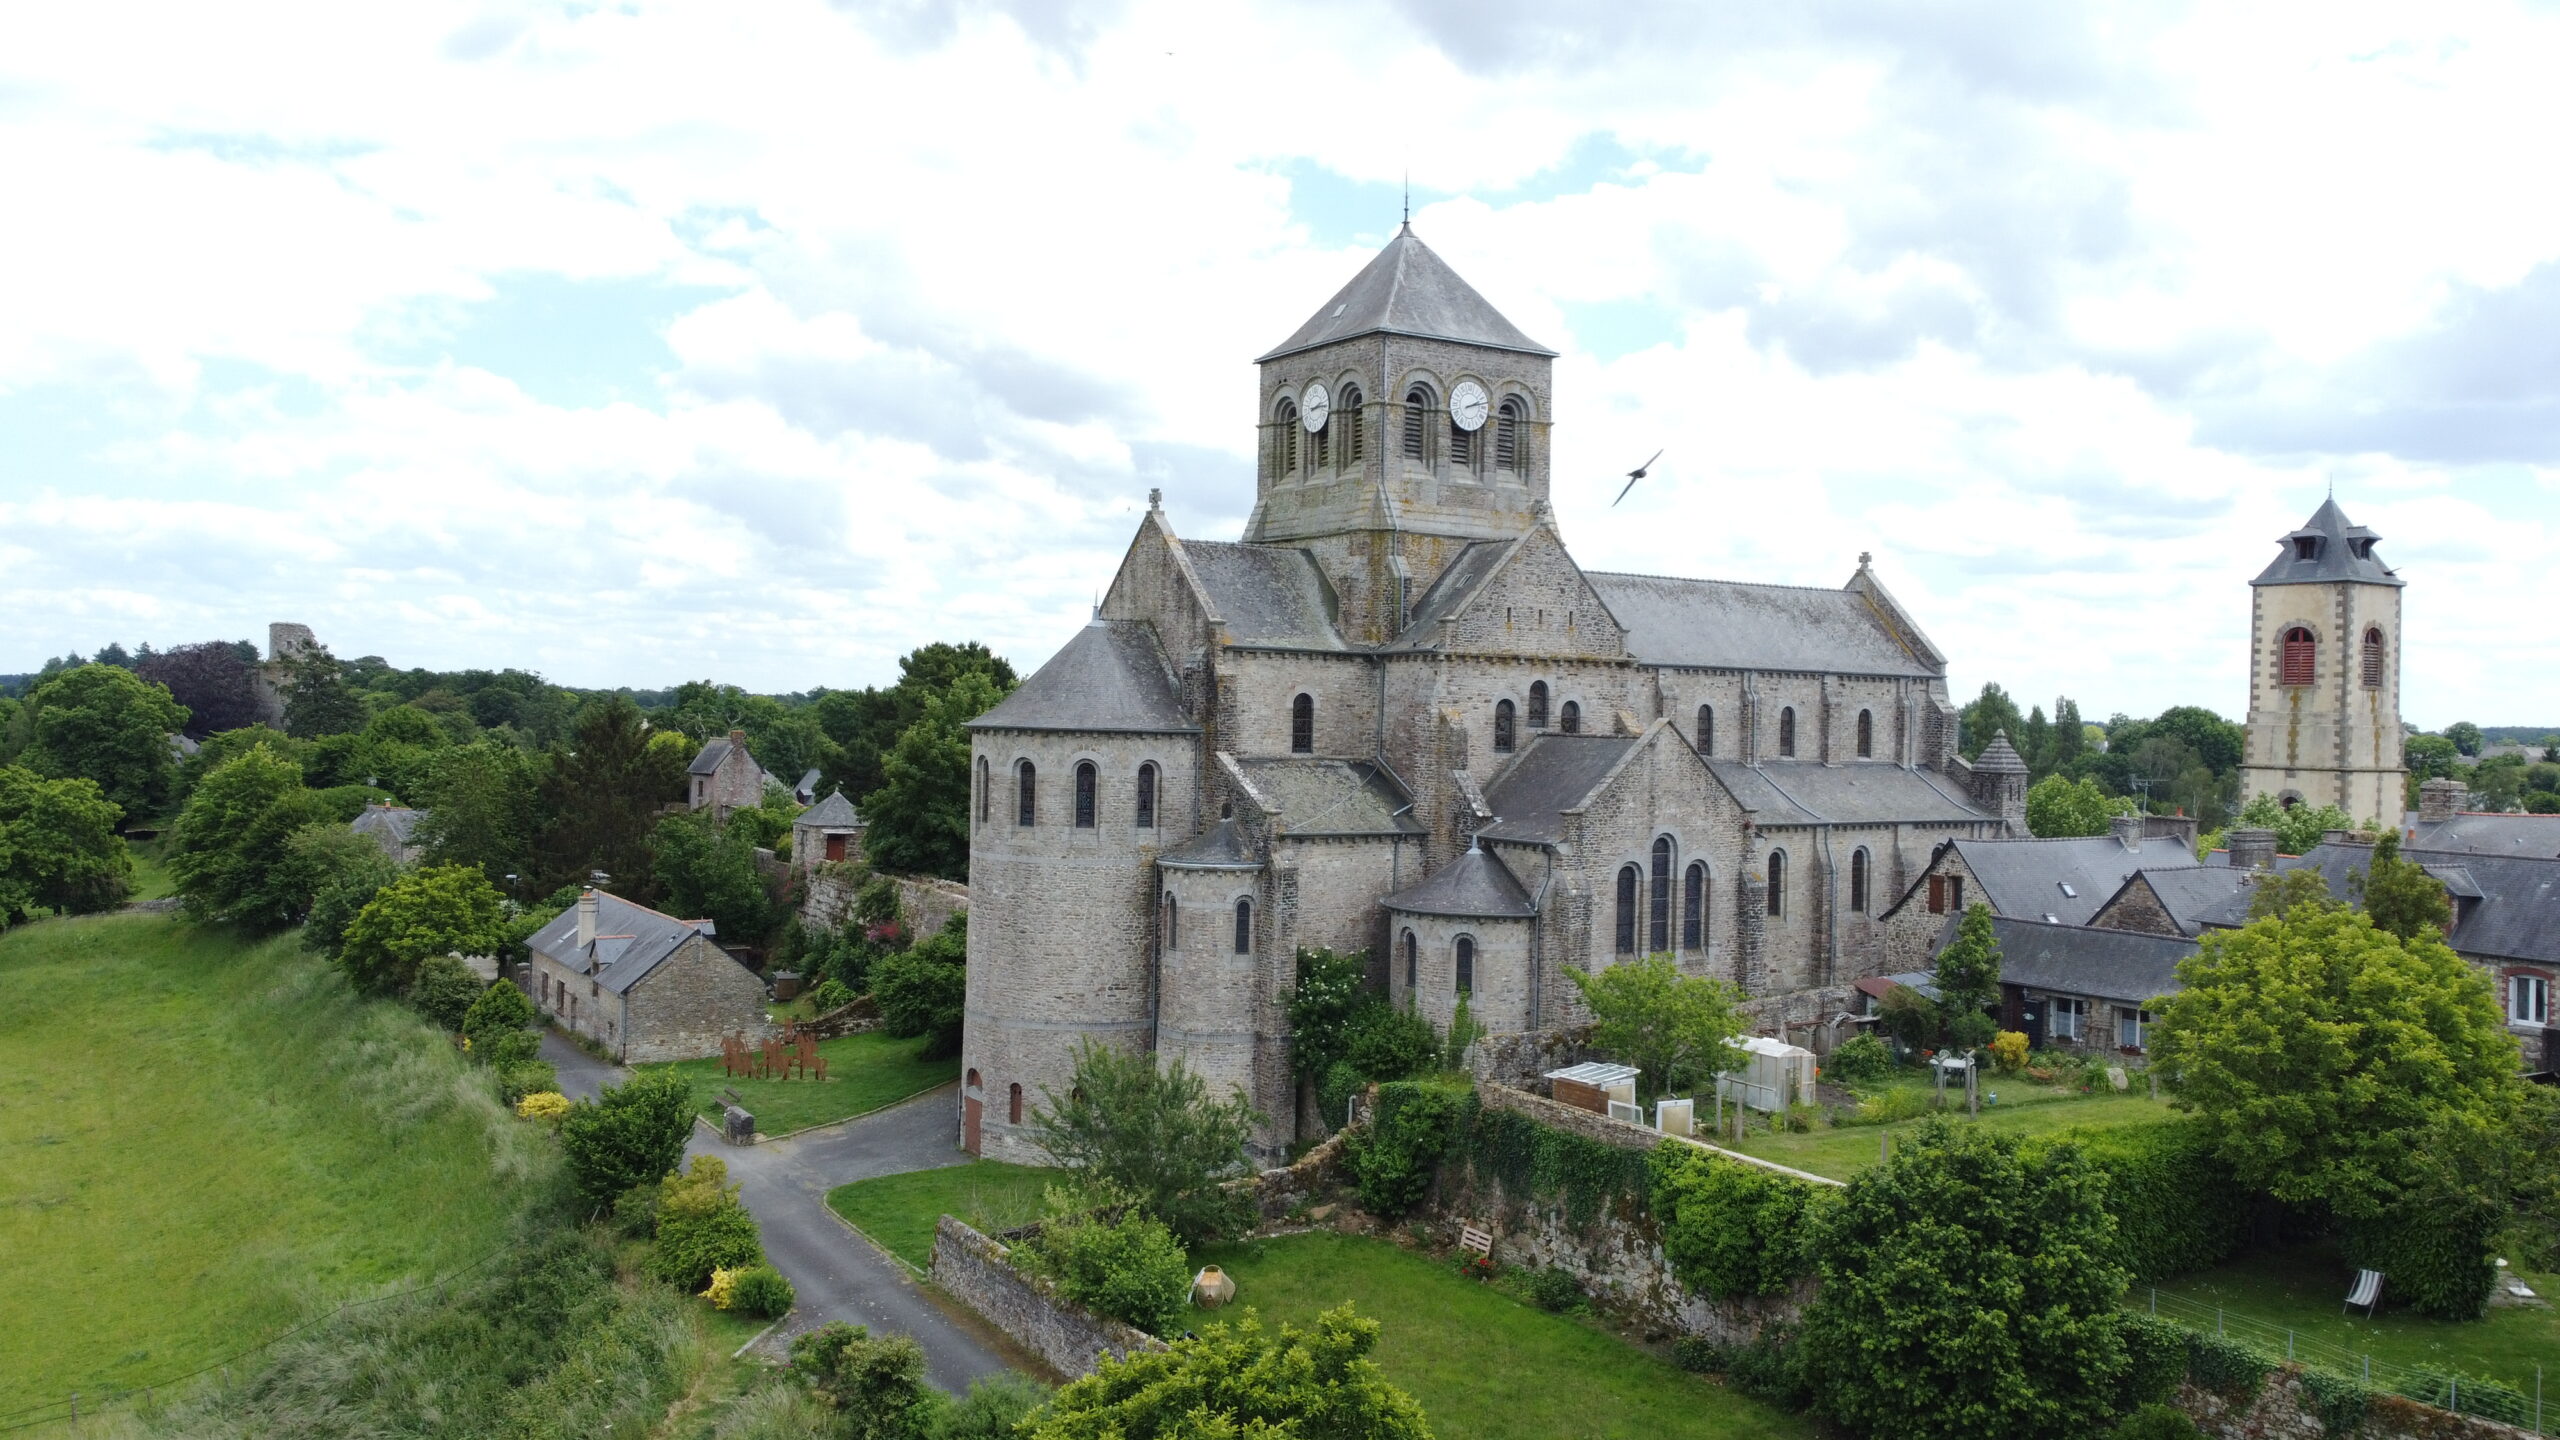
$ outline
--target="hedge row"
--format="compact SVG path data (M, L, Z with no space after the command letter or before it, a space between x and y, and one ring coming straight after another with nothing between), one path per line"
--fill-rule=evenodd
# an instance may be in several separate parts
M2119 1259L2136 1281L2154 1280L2209 1267L2227 1259L2237 1248L2247 1227L2250 1198L2226 1165L2212 1155L2208 1136L2191 1120L2175 1119L2142 1125L2066 1132L2027 1147L2029 1156L2058 1142L2072 1142L2107 1182L2107 1207L2117 1220Z

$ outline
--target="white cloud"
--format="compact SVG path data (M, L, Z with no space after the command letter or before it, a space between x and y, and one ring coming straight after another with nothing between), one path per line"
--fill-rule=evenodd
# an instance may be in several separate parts
M1559 361L1558 512L1590 565L1837 584L1865 549L1956 660L1956 683L2075 695L2092 714L2188 701L2237 710L2247 580L2330 480L2410 574L2412 718L2560 722L2545 574L2560 389L2546 354L2560 272L2560 204L2531 162L2559 107L2560 18L2522 5L2225 9L1831 6L1753 23L1667 0L1581 13L1523 4L943 6L642 0L623 6L65 6L19 19L0 61L0 314L0 670L73 647L259 633L268 618L302 618L341 650L425 665L533 665L571 683L658 683L705 673L772 690L879 680L911 645L969 634L1034 663L1072 630L1156 485L1185 534L1233 535L1249 505L1254 356L1340 286L1395 217L1343 209L1411 174L1426 196L1416 227ZM1651 307L1657 334L1605 359L1572 349L1585 306ZM626 353L598 360L528 295L601 295ZM602 363L614 402L558 404L563 373ZM1664 468L1615 510L1608 478L1660 445ZM1595 135L1642 158L1587 171Z

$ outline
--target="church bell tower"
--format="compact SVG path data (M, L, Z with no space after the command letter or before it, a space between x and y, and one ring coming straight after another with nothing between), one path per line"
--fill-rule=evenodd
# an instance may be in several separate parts
M1336 590L1342 635L1354 644L1384 644L1402 631L1408 605L1467 543L1514 538L1528 530L1547 503L1552 352L1522 334L1405 225L1369 264L1281 344L1260 358L1260 409L1256 504L1243 538L1250 543L1300 546L1312 552Z
M2268 793L2286 804L2336 805L2357 821L2396 824L2405 806L2400 694L2403 581L2376 556L2377 533L2350 523L2332 497L2300 528L2283 538L2280 555L2252 583L2250 698L2242 779L2245 799Z

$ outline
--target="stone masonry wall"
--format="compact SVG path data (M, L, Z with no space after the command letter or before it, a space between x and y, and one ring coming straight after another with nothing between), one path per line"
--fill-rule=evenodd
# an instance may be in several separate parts
M970 907L970 887L935 877L895 876L901 913L915 938L928 938L939 933L952 916ZM825 928L836 926L852 913L854 900L862 882L851 867L822 870L807 876L801 912L804 924Z
M1168 1349L1164 1342L1121 1322L1099 1316L1057 1295L1008 1263L1006 1246L947 1214L938 1221L929 1275L933 1282L1040 1359L1059 1375L1071 1379L1092 1373L1100 1359Z
M2319 1417L2316 1401L2303 1390L2300 1367L2288 1365L2269 1373L2254 1395L2242 1400L2190 1383L2183 1383L2171 1401L2207 1435L2219 1440L2324 1440L2330 1433ZM2363 1440L2533 1440L2531 1431L2472 1416L2455 1414L2392 1395L2377 1395L2356 1435Z
M756 1041L768 1033L763 982L707 939L696 934L633 986L626 996L621 1055L626 1063L653 1063L719 1054L722 1037L734 1033Z

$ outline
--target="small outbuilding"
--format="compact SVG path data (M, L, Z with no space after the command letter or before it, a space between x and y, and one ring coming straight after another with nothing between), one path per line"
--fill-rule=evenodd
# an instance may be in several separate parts
M1606 1115L1612 1102L1633 1106L1636 1100L1637 1067L1619 1063L1593 1061L1548 1072L1542 1077L1550 1083L1552 1097L1560 1103Z
M793 819L791 864L805 876L821 864L860 860L866 821L839 789Z
M422 848L413 840L413 832L427 814L426 810L396 806L386 801L367 807L351 824L351 829L374 840L393 861L403 864L416 863Z
M1718 1090L1721 1097L1761 1111L1782 1111L1794 1105L1815 1100L1816 1059L1812 1051L1771 1037L1751 1036L1735 1042L1746 1056L1742 1069L1718 1076Z

